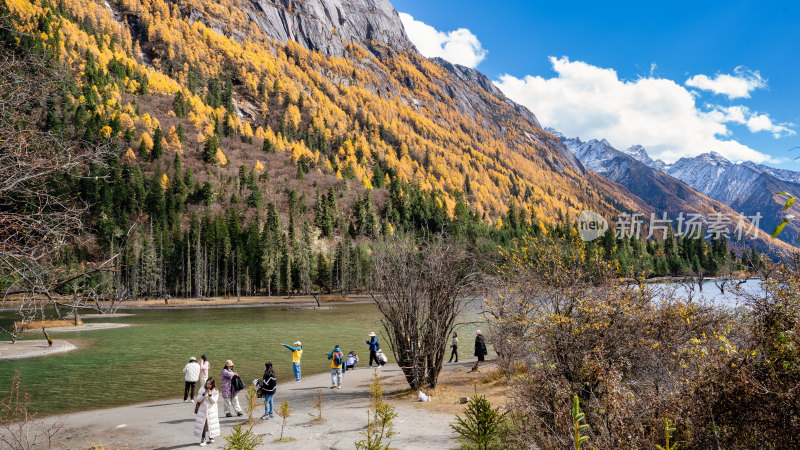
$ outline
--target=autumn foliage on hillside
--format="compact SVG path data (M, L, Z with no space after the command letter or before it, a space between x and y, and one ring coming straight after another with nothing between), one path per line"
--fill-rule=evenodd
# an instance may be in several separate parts
M399 53L372 43L384 56L380 59L352 42L346 58L330 57L307 50L294 42L279 46L247 19L247 2L228 0L219 2L146 0L123 0L106 3L87 0L53 3L8 0L9 8L23 18L17 28L34 31L47 16L48 30L36 30L44 43L66 64L85 75L90 71L115 77L104 86L95 85L88 94L73 100L80 104L92 103L93 112L116 122L119 126L98 130L101 137L115 136L131 142L131 150L150 151L158 128L164 143L155 143L158 154L143 159L170 158L170 151L197 158L212 135L235 137L253 145L240 152L223 145L205 161L210 164L255 167L262 148L273 149L310 169L358 183L365 188L380 188L395 179L418 186L424 191L441 193L442 208L452 217L457 199L463 195L480 216L496 222L512 203L543 218L575 215L585 206L614 211L605 194L580 184L580 179L568 167L559 173L552 169L553 152L544 145L544 132L526 122L499 99L491 99L505 122L498 123L460 113L445 89L450 82L443 68L414 53ZM180 107L171 111L146 107L156 95L174 98ZM173 113L182 118L184 140L182 144L172 126L160 126Z

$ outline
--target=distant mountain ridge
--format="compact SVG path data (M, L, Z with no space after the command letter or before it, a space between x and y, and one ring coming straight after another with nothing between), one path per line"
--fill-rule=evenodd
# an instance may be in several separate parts
M615 149L606 139L584 142L577 138L567 138L563 134L547 129L561 139L583 164L602 175L625 186L638 195L643 187L636 188L637 184L654 182L663 178L653 174L642 176L644 172L632 170L638 163L677 180L706 196L728 206L737 212L750 216L761 213L760 228L769 234L784 217L783 204L785 200L775 194L785 192L800 196L800 172L774 168L752 162L735 163L715 152L704 153L694 157L684 157L671 164L650 157L645 148L639 144L624 150ZM792 221L781 236L784 241L794 243L800 235L800 227ZM679 189L678 196L686 195L685 191L672 184L672 189ZM648 203L659 203L656 199L643 197ZM794 208L790 212L796 215L798 211Z

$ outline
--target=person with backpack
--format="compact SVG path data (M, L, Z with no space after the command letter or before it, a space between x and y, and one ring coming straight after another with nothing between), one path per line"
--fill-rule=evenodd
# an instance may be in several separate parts
M214 438L220 436L220 428L218 416L218 408L217 403L219 395L214 378L208 378L200 389L196 398L196 419L194 429L194 435L201 437L200 446L204 446L214 442Z
M380 365L379 361L377 357L376 353L380 348L378 340L374 332L370 332L369 335L370 339L364 342L369 346L370 355L369 358L369 367L372 368L373 366L373 361L375 361L376 365Z
M331 353L329 353L327 357L331 362L330 366L331 368L331 376L332 384L331 389L337 388L341 390L342 372L344 361L344 356L340 348L337 344Z
M281 344L292 352L292 357L293 371L297 382L301 382L301 360L303 351L300 341L296 341L293 347L286 344Z
M185 403L188 401L195 402L195 392L196 386L200 373L200 367L195 357L190 357L189 362L184 366L183 370L185 381L185 385L183 402ZM191 396L189 395L191 391Z
M277 380L273 369L273 365L270 361L265 364L265 371L259 387L264 392L265 406L265 414L260 418L263 420L267 420L274 417L274 404L273 399L276 392Z
M236 412L237 416L241 416L244 414L237 398L237 393L231 380L235 377L238 377L238 372L233 372L233 363L231 360L227 360L222 371L221 385L224 404L224 409L227 417L232 417L232 411Z

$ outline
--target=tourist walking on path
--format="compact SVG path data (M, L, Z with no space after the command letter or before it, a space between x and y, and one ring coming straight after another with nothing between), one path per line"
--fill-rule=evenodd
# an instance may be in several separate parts
M197 414L194 429L194 435L201 437L200 446L205 446L207 442L214 443L214 438L220 436L220 430L217 400L218 402L219 392L216 388L216 384L214 378L209 378L200 389L196 399L198 403L197 408Z
M378 340L374 332L370 332L369 335L370 339L364 342L369 346L370 355L369 358L369 367L373 367L373 361L375 361L376 365L380 365L379 360L376 355L376 353L380 348Z
M282 344L283 346L292 351L292 362L294 375L296 379L296 383L301 381L301 360L303 351L300 341L296 341L293 347L286 344Z
M199 378L200 372L200 367L195 357L190 357L189 362L184 366L183 371L185 378L185 386L183 402L185 403L191 399L191 402L194 402L196 384Z
M488 354L484 338L480 330L476 330L476 336L475 341L474 354L478 359L472 370L477 370L479 363L484 361L484 356Z
M331 378L332 384L331 389L336 388L341 389L342 373L344 362L344 356L340 348L337 344L332 352L328 354L327 358L331 361L330 368L331 366Z
M237 393L233 388L232 381L233 376L238 376L238 373L233 371L233 363L231 360L227 360L222 371L221 389L224 402L224 409L227 417L232 417L232 411L236 412L237 416L242 416L243 412L239 404Z
M454 331L451 346L452 351L448 363L452 362L455 357L456 364L458 361L458 339L456 331L455 333Z
M199 381L198 386L201 387L205 386L205 383L208 378L209 374L210 364L205 354L203 354L199 363L200 372L199 373Z
M265 413L260 419L265 420L270 419L274 417L274 404L273 399L276 392L276 387L277 383L272 363L268 361L265 365L265 371L261 383L261 387L265 394Z

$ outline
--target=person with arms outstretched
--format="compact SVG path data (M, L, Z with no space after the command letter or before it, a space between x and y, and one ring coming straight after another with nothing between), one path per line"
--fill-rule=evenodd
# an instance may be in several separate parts
M293 346L285 344L281 344L292 352L292 362L294 375L296 379L296 383L301 381L301 362L303 350L302 351L302 346L300 341L296 341Z

